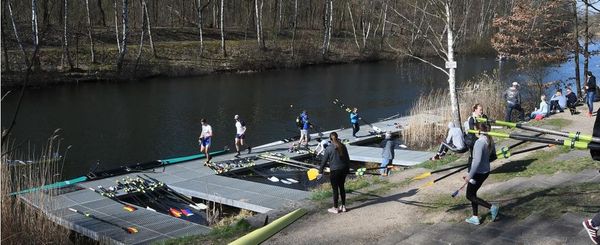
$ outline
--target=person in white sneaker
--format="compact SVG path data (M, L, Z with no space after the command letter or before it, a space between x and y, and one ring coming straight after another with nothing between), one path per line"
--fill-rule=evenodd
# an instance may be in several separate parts
M330 178L332 189L334 206L328 209L328 212L333 213L346 212L345 202L346 200L345 186L344 186L346 177L349 171L349 167L350 161L348 152L346 146L340 141L336 132L332 132L330 135L331 144L326 149L319 168L319 173L322 173L326 164L329 164L330 170ZM338 193L341 200L341 206L338 206Z

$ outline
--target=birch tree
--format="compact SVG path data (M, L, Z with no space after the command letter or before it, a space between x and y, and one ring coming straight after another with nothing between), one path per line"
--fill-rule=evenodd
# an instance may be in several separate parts
M294 0L294 6L293 25L292 37L291 50L291 56L294 57L294 46L296 38L297 25L298 19L298 0Z
M254 0L255 4L255 16L256 32L258 45L260 49L265 49L265 43L263 33L263 22L262 24L263 8L264 0Z
M128 12L129 8L128 4L128 0L122 0L122 31L121 48L117 61L117 71L121 71L125 56L127 52L127 45L129 29L128 28Z
M91 61L91 63L96 63L95 56L94 45L92 33L92 26L91 21L89 4L89 0L85 0L87 17L88 31L88 35L90 42Z
M577 92L576 94L580 96L582 95L581 90L581 84L579 59L580 51L579 37L578 18L578 13L577 0L572 0L572 4L574 17L573 19L574 23L574 40L573 40L575 48L574 62L575 70L575 80Z
M36 0L32 0L32 4L31 8L32 18L31 23L32 21L32 32L33 36L32 38L34 46L38 46L39 44L38 20L37 15L37 4ZM39 57L35 55L35 60L32 60L34 70L39 69L40 65Z
M221 40L221 50L224 57L226 57L227 56L225 44L224 24L224 0L221 0L220 3L220 22Z
M158 57L156 52L153 40L151 29L150 19L146 2L145 0L142 0L142 5L145 17L146 17L146 23L149 41L149 42L153 57L156 58Z
M121 43L121 37L120 39L119 33L118 22L119 24L118 15L118 9L117 0L115 0L113 1L114 13L114 18L115 30L116 40L118 52L119 54L122 51L120 41Z
M61 63L64 67L64 64L65 60L66 60L71 70L75 67L74 66L70 53L69 49L68 34L68 0L63 0L64 2L64 10L63 8L64 16L63 25L64 29L63 36L63 54Z
M10 0L6 0L5 2L7 6L8 12L9 10L9 15L13 29L13 34L14 32L15 39L21 51L24 63L27 66L29 66L29 63L26 52L24 48L18 32L14 17L14 15L12 9L12 5Z
M434 61L423 58L409 46L403 49L393 45L386 41L390 48L424 63L428 64L447 75L448 79L448 88L450 96L451 106L451 114L453 122L457 125L461 125L460 110L456 88L456 74L457 63L454 59L454 50L457 40L463 37L459 35L455 35L455 33L461 33L456 24L454 12L455 8L455 1L449 0L426 0L428 1L416 2L412 6L416 12L412 19L393 7L392 10L401 22L393 24L399 26L404 25L413 30L415 37L434 52L440 58L445 62L445 66L441 66ZM461 15L462 18L468 18L468 16ZM419 16L425 18L420 20Z
M141 13L141 17L142 15L141 21L142 21L140 33L140 41L138 49L138 53L136 57L135 67L134 70L137 70L142 54L143 49L144 35L145 30L144 28L146 24L146 18L144 8L144 2L141 0L140 0L140 4L141 8L140 7Z
M325 9L324 18L323 25L324 23L323 32L323 37L322 54L324 58L329 50L331 35L332 30L333 14L333 4L332 0L326 0L325 3Z

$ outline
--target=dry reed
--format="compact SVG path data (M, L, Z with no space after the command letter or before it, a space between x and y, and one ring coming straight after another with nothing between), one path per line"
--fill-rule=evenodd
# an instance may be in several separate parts
M446 136L448 130L447 124L451 119L450 98L448 89L436 89L419 97L412 106L409 115L408 127L404 131L403 135L405 142L413 148L430 148L439 144ZM483 106L485 114L492 118L496 118L500 119L504 118L505 108L504 102L501 98L502 93L506 89L499 80L497 74L482 74L471 81L467 81L457 88L461 118L463 122L471 115L471 108L475 103L479 103Z
M64 159L55 158L60 149L60 139L56 130L39 153L31 150L24 152L12 142L2 145L2 155L0 160L1 194L1 244L73 244L69 237L70 231L54 222L40 210L46 206L51 195L56 194L56 190L34 192L28 195L30 200L36 200L34 204L39 205L40 209L33 207L18 196L10 196L9 193L56 182L60 180ZM34 159L32 163L15 163L15 159Z

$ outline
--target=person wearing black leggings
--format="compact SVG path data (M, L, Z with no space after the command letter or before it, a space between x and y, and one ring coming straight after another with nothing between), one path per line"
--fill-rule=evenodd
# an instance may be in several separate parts
M477 196L477 192L489 175L490 169L490 153L495 153L494 143L491 137L486 135L480 135L476 141L473 148L473 158L468 175L464 178L467 183L466 197L470 202L471 200L473 216L464 220L467 222L476 225L480 225L480 220L478 214L478 206L482 206L490 209L492 216L491 220L494 221L498 215L499 207L491 204ZM490 127L484 123L477 123L476 126L477 130L488 132Z
M329 135L331 143L326 149L320 165L319 172L323 172L326 164L329 164L330 170L330 179L333 192L333 198L334 206L327 211L333 213L345 212L347 211L345 205L346 197L345 188L344 186L346 177L349 171L349 163L350 161L348 152L346 147L339 139L337 133L333 132ZM339 198L341 198L341 206L338 206Z

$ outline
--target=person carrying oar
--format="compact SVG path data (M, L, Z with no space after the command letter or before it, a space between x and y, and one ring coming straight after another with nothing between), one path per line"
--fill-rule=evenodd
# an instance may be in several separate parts
M333 200L334 206L328 209L328 212L333 213L346 212L345 201L346 201L345 188L344 186L346 177L349 171L349 162L350 164L349 154L345 145L340 141L336 132L332 132L329 137L332 143L326 149L319 168L319 173L322 173L326 164L329 164L330 172L330 179L333 192ZM338 206L338 194L341 199L341 206Z
M468 223L476 225L480 225L480 220L478 216L478 206L482 206L490 209L491 215L491 220L494 221L498 215L499 207L496 205L492 205L488 202L478 197L477 196L477 192L489 175L490 169L490 153L495 151L494 141L490 135L480 135L473 148L473 158L468 175L464 177L467 187L466 197L470 202L471 200L473 216L464 220ZM484 123L477 123L476 128L481 131L485 132L489 132L489 126Z
M360 130L359 119L360 119L358 115L358 110L355 106L355 109L354 107L351 113L350 111L350 119L352 126L353 131L352 132L353 137L357 138L356 133Z

